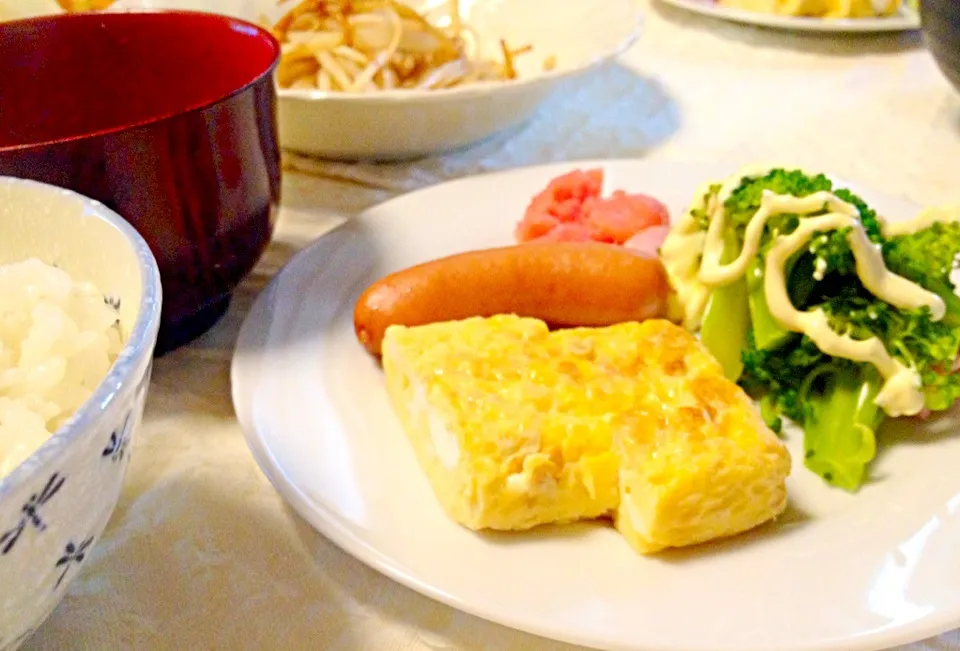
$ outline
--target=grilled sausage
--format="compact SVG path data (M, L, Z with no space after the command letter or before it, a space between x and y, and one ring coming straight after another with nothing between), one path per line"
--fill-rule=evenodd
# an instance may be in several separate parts
M666 274L659 260L618 246L596 243L534 242L521 245L467 252L421 264L389 275L370 286L360 297L355 307L354 324L357 338L372 355L379 355L383 335L390 325L414 326L437 322L509 314L541 319L554 327L597 327L666 316L669 288Z

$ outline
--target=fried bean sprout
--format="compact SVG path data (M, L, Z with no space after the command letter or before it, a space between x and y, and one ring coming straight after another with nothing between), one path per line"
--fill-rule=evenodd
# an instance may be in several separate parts
M495 53L483 52L478 33L463 21L458 0L447 0L445 11L432 22L423 14L396 0L301 0L270 28L283 46L277 77L280 88L351 92L365 92L390 89L442 89L478 82L517 79L516 58L533 50L529 44L515 49L501 39ZM556 66L556 59L551 57L544 61L545 70Z

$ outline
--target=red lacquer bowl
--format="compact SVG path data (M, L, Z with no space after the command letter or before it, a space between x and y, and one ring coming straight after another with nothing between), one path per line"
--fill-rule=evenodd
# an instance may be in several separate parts
M157 352L162 353L194 339L214 324L227 307L232 290L253 267L271 239L280 192L280 155L276 133L276 98L272 75L279 58L279 44L268 32L249 23L217 15L192 12L135 12L52 16L0 24L0 175L29 178L71 189L106 204L131 222L149 244L160 266L164 303Z

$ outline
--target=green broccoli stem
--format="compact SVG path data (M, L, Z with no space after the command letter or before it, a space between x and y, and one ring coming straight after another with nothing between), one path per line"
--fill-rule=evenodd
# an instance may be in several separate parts
M772 431L778 434L782 433L782 428L783 422L778 405L772 394L766 393L759 399L759 406L762 419Z
M762 260L756 259L747 266L746 279L750 317L755 345L759 350L768 350L778 347L788 339L792 333L781 326L772 315L768 306L764 289L764 272Z
M746 281L741 277L732 283L714 288L708 300L701 325L701 341L720 363L726 377L733 381L738 380L743 370L742 354L746 343L746 337L750 324ZM734 229L728 229L724 239L724 251L720 262L727 263L736 258L741 245Z
M811 390L806 393L808 409L804 432L805 466L834 486L852 492L858 490L866 478L868 464L874 459L876 452L876 431L886 415L874 402L883 385L882 378L872 365L847 366L837 367L830 365L814 372L805 383ZM811 389L814 382L822 385L819 391Z

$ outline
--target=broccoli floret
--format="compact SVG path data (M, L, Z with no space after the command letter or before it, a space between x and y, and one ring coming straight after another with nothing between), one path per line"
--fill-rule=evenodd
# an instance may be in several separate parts
M702 198L702 207L691 210L691 214L694 218L699 230L706 231L709 227L711 215L708 209L712 199L718 194L723 184L713 184L708 187L707 193Z
M804 429L804 464L834 486L853 491L861 486L876 450L875 433L884 416L874 400L883 383L874 367L824 355L805 335L785 350L761 351L751 347L744 355L744 373L740 383L752 394L760 397L761 414L773 431L779 431L782 417L788 418Z
M812 238L808 247L811 268L814 273L810 276L815 280L822 280L831 274L852 275L856 273L855 260L847 239L850 231L849 227L829 232L819 233Z
M730 224L742 232L760 207L763 193L769 191L777 194L802 197L823 191L832 192L839 198L855 206L860 213L860 220L868 237L876 243L882 243L883 239L881 227L875 212L859 197L846 189L834 189L832 182L823 174L812 176L798 170L774 169L763 177L746 178L725 202L724 207ZM806 275L819 281L833 274L848 275L855 274L855 260L847 240L849 229L839 229L834 231L819 234L812 239L807 251L809 258L806 265L800 263L800 268L811 271ZM761 255L765 255L777 236L791 233L799 224L801 216L794 214L783 214L770 217L760 248ZM808 216L825 215L829 209L825 205L823 210ZM803 262L799 257L795 262Z
M875 243L883 243L882 228L875 211L866 204L863 199L853 193L849 190L844 188L839 188L833 191L835 195L842 200L855 206L858 210L860 214L860 221L869 239Z
M888 268L895 273L908 279L941 296L947 306L946 322L960 327L960 302L950 278L952 272L957 268L960 251L960 222L938 222L922 230L912 234L895 237L886 242L883 247L883 254Z
M825 175L809 175L797 170L775 169L760 178L745 177L723 204L732 236L742 241L745 229L761 206L764 191L801 198L823 190L856 207L864 233L873 244L879 246L890 270L941 296L948 307L945 319L934 320L928 308L902 310L873 296L862 284L848 239L852 226L814 235L808 246L789 259L785 271L788 294L797 310L822 310L834 332L859 340L877 337L891 356L920 374L925 406L935 411L950 407L960 396L960 371L953 370L960 348L960 303L950 279L960 253L960 223L938 223L919 232L886 240L876 212L848 189L836 189ZM764 259L778 236L792 233L804 219L829 213L827 204L812 215L782 214L768 218L756 258L748 265L746 282L750 322L743 345L740 384L760 402L762 417L772 429L779 432L783 419L792 420L805 430L805 464L833 485L855 491L864 480L876 450L875 433L885 415L875 401L883 385L883 378L873 365L827 356L807 336L785 330L768 311L763 284Z
M890 354L919 373L928 397L926 407L935 410L946 408L960 395L960 374L952 373L954 362L960 351L960 330L943 321L934 321L926 308L902 310L874 298L861 287L848 286L815 307L824 311L833 330L858 340L876 337L882 341ZM751 332L744 355L744 384L756 391L762 388L778 396L775 401L781 414L802 424L806 417L797 401L798 394L808 374L821 365L829 363L835 365L838 361L822 353L809 338L801 337L776 350L757 350Z
M957 267L960 254L960 222L937 222L915 233L892 238L883 245L884 258L889 269L939 295L946 304L946 314L942 320L911 333L909 340L917 351L910 358L919 361L918 366L924 388L926 407L934 411L948 409L960 396L960 375L954 369L954 361L958 356L957 330L960 330L960 302L950 277Z
M820 351L811 339L804 336L793 339L782 348L769 350L757 348L750 331L742 358L743 368L740 383L750 394L765 400L770 418L768 424L775 418L783 416L801 425L806 421L803 391L804 383L808 376L821 366L830 363L832 359Z
M741 383L751 394L761 398L762 412L768 424L777 425L781 417L788 418L803 428L805 433L806 465L830 483L847 490L856 490L865 478L867 466L875 454L875 432L884 417L874 401L882 385L882 379L872 366L826 356L805 336L789 341L781 349L757 350L750 335L743 357L744 367ZM923 387L925 406L934 411L949 408L960 396L960 374L952 370L960 348L960 329L942 321L934 321L927 308L902 310L870 296L858 282L852 282L815 307L824 311L833 330L858 340L879 337L890 354L919 373Z
M745 178L740 185L723 204L728 223L743 231L759 209L764 191L770 191L777 194L803 197L821 191L832 191L832 183L825 175L810 176L797 170L774 169L764 176L755 178ZM771 219L768 223L768 232L789 233L796 227L798 220L797 215L781 215Z
M821 307L828 316L831 327L836 331L860 340L875 336L881 340L890 354L919 373L925 396L925 406L935 412L951 406L960 395L960 375L953 372L954 363L960 351L960 329L944 320L934 321L927 308L902 310L867 295L853 295L849 290L824 303Z

